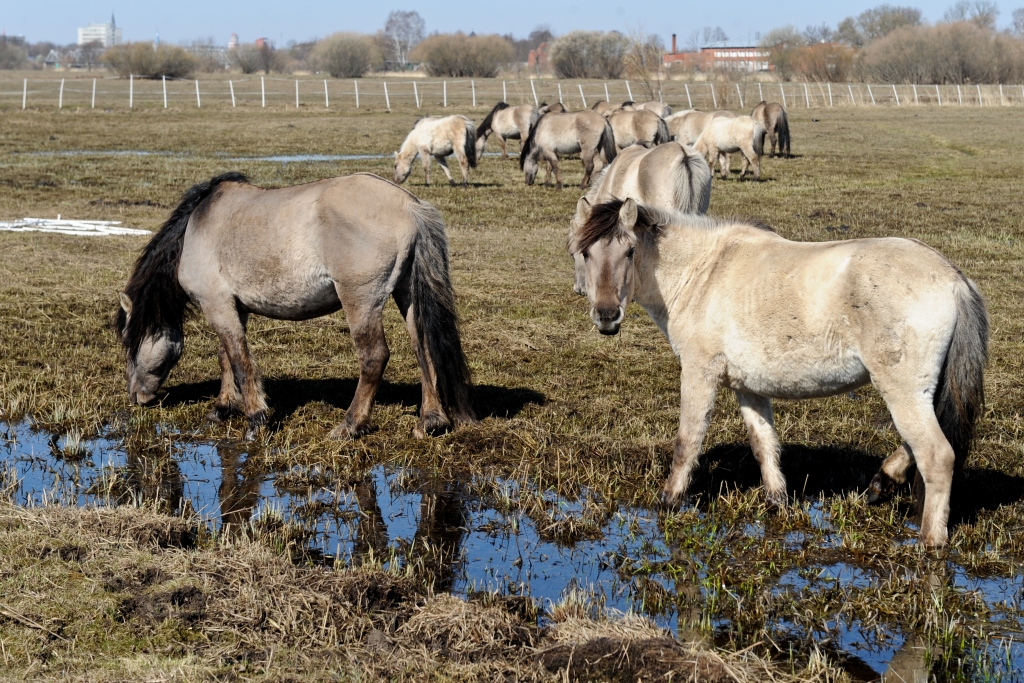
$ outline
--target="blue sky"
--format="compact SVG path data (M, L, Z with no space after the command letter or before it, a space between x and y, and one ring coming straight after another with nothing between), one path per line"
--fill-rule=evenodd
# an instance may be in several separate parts
M557 35L574 29L611 30L641 25L650 33L659 33L668 44L671 33L678 33L681 48L688 34L706 25L723 27L733 45L755 40L755 35L790 22L800 28L825 22L832 26L845 17L878 5L882 1L831 3L809 0L741 0L692 2L636 0L577 0L561 3L532 0L480 1L454 0L414 3L397 0L365 2L312 2L308 0L250 0L246 2L224 2L189 0L155 2L112 0L50 0L43 2L7 0L0 14L0 27L9 35L25 35L29 41L47 40L69 44L77 39L76 28L91 22L109 20L112 9L126 40L152 40L158 30L162 41L176 43L212 36L218 44L225 44L233 31L245 43L263 35L284 44L290 40L303 41L343 30L373 32L381 28L391 9L416 9L425 19L428 32L460 30L525 36L538 24L548 24ZM909 5L921 9L926 19L934 23L955 0L920 2L890 0L891 4ZM1024 4L1022 0L1017 5L1000 4L999 27L1008 26L1013 9Z

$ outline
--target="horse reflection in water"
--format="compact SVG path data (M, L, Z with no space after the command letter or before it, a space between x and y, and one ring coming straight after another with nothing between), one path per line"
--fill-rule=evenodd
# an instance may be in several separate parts
M237 533L248 525L259 502L259 490L261 478L245 468L244 453L220 446L217 450L220 459L221 471L221 479L218 488L218 495L221 514L221 528L224 534Z

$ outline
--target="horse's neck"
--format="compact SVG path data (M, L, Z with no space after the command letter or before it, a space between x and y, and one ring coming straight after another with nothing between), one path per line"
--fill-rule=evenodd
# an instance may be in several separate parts
M410 134L403 142L398 153L398 157L403 160L412 161L416 156L418 152L418 144L413 140L414 136Z
M665 319L678 302L693 295L695 287L699 288L705 274L714 264L727 236L721 231L696 228L673 227L657 240L643 240L637 251L638 256L634 300L645 308L664 330L664 324L658 317Z

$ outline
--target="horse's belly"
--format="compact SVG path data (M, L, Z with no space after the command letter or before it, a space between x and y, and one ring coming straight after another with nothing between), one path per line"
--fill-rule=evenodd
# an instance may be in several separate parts
M867 369L854 353L827 357L802 357L798 354L783 354L773 359L761 358L761 362L750 363L751 357L747 356L741 361L728 363L726 369L726 383L730 388L773 398L809 398L836 395L866 384L870 379Z
M314 282L298 283L273 283L269 286L258 291L242 292L236 296L246 311L269 318L287 320L304 320L323 316L340 310L342 306L333 281L325 278Z

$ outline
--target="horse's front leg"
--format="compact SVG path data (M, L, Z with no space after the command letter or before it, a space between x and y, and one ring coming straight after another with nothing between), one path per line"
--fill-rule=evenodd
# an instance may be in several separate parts
M446 157L443 155L435 155L435 158L445 174L448 180L450 185L454 185L454 180L449 168Z
M719 151L718 155L722 179L728 179L731 168L731 155L727 153Z
M498 137L502 152L502 160L508 160L507 143L506 139L500 135Z
M221 389L213 408L207 415L207 420L219 423L229 418L241 406L242 401L228 354L224 345L220 344L218 352L218 358L221 369Z
M557 153L553 152L548 152L548 162L550 166L550 170L553 171L555 179L555 189L561 190L563 187ZM550 180L550 172L549 173L546 183L547 185Z
M770 399L758 395L737 391L736 396L740 407L740 411L746 426L751 447L755 457L760 464L768 506L779 508L785 507L787 502L786 482L779 465L780 453L781 448L774 425L773 413Z
M376 306L360 305L345 297L342 301L360 364L360 375L354 395L343 422L332 430L329 436L335 439L356 438L369 432L371 427L370 417L376 393L389 360L390 354L384 332L382 315L383 303Z
M895 489L906 482L907 473L914 460L906 443L902 443L882 464L879 470L872 479L868 488L868 503L873 504L885 501L891 497Z
M219 338L232 373L232 383L236 384L241 391L241 403L249 424L246 438L253 438L260 427L266 423L268 409L260 377L247 345L246 332L247 314L238 311L234 301L225 302L201 302L203 313ZM224 393L224 376L222 376L222 396Z
M430 175L431 155L425 152L420 155L421 157L425 175L425 185L430 187Z
M717 377L708 373L708 362L702 363L686 362L681 372L681 400L680 423L674 446L674 453L671 471L665 485L662 497L663 504L674 506L680 503L689 486L692 470L698 461L717 391Z

